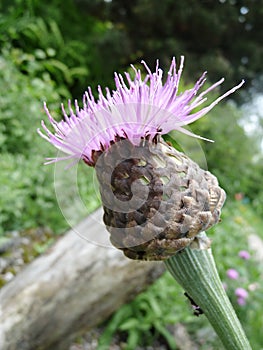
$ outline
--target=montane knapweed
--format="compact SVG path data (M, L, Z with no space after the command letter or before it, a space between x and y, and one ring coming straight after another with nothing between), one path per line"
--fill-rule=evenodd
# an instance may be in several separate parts
M197 137L183 127L203 116L225 97L237 90L244 82L233 88L202 109L195 109L206 101L206 94L222 83L222 79L198 95L199 90L205 82L205 72L192 88L178 94L179 83L183 68L183 57L178 71L174 57L164 83L163 82L163 72L157 63L155 72L151 72L146 63L142 62L147 74L143 79L140 70L134 68L134 77L127 73L123 76L115 73L116 90L111 92L106 88L105 95L99 86L98 91L98 98L96 102L89 87L84 96L82 110L75 102L75 111L69 106L70 113L69 117L62 106L64 119L58 123L53 119L45 104L45 110L56 133L50 132L43 121L42 126L46 135L39 131L40 135L67 155L61 158L49 158L47 164L64 159L81 159L87 164L95 167L100 186L100 190L104 209L104 221L111 236L111 242L127 256L134 259L153 260L163 260L189 245L197 234L218 222L221 208L225 199L225 193L218 185L217 179L210 173L202 169L185 155L177 151L162 139L163 135L175 130Z
M104 212L104 221L111 236L111 242L127 256L133 259L146 260L164 260L165 265L196 306L208 319L227 350L251 350L249 343L225 292L217 272L209 241L204 231L218 222L221 208L225 199L225 193L218 185L217 179L207 171L203 170L185 155L177 151L162 139L162 135L172 130L177 130L197 137L183 127L206 114L221 100L239 88L243 82L227 92L208 106L198 110L194 110L205 101L207 93L222 83L222 79L198 95L199 90L205 81L205 72L193 88L178 94L178 88L183 66L183 57L178 72L173 58L165 83L161 82L164 74L157 64L154 74L143 61L147 74L143 80L140 71L134 68L134 79L126 72L126 83L123 76L115 74L116 90L110 92L107 88L105 96L99 86L96 102L90 88L84 96L82 110L76 102L74 112L69 103L70 117L66 113L63 107L64 120L57 122L52 118L46 106L45 110L56 133L51 133L42 121L42 126L47 135L39 131L40 135L67 155L60 158L49 158L47 164L65 159L83 160L86 164L95 167L99 182Z

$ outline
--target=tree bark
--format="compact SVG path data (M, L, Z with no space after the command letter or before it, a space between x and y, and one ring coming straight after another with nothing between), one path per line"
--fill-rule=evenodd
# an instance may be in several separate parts
M97 244L91 243L95 236L97 242L103 242L103 237L108 237L108 233L101 222L102 210L99 209L73 229L63 236L49 251L32 262L0 291L0 350L21 350L66 349L71 339L78 334L99 324L124 303L132 299L163 272L163 265L156 262L139 262L127 259L122 253L106 244ZM80 237L85 236L86 240Z

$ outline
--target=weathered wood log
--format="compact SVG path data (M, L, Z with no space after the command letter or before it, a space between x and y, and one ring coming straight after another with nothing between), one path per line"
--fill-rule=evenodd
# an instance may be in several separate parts
M91 328L97 325L107 318L110 314L124 303L132 299L163 272L163 265L156 262L139 262L127 259L117 249L93 244L87 241L94 241L94 236L98 242L102 236L108 237L108 234L101 222L102 213L100 209L82 222L64 236L45 254L35 260L22 271L8 284L0 292L0 350L21 350L66 349L72 337L85 329ZM85 241L76 232L86 237Z

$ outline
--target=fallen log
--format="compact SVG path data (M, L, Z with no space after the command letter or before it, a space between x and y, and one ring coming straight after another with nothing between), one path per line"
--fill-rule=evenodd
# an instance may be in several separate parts
M98 244L93 243L95 237L97 242L104 242L108 234L101 221L103 210L99 209L73 229L60 238L50 250L31 263L0 291L0 350L41 350L48 349L65 350L73 337L83 331L98 325L124 303L130 300L143 290L163 272L163 265L156 262L139 262L127 259L121 252L104 243ZM85 236L85 240L79 236Z

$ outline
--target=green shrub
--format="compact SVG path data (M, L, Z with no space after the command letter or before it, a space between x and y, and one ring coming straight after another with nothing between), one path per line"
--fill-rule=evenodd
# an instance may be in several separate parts
M42 79L38 78L33 78L20 72L16 66L9 60L7 53L0 57L0 103L1 107L0 120L0 148L1 152L0 161L0 171L1 192L0 203L1 213L0 218L1 234L8 230L13 230L39 226L48 226L57 232L61 232L69 225L61 213L58 205L54 188L54 166L43 166L45 157L54 156L56 153L52 146L40 138L36 131L40 127L41 119L46 119L43 109L43 101L48 101L52 114L56 116L55 110L62 98L56 90L56 86L48 74L44 74ZM99 203L98 197L94 197L92 170L87 167L79 167L83 175L79 177L79 190L85 198L94 198L86 202L87 212L75 213L75 221L79 220L88 212L96 208ZM65 182L65 189L69 189L69 184Z
M35 141L39 139L36 132L37 126L38 128L43 117L43 101L48 101L51 108L55 106L54 103L59 101L61 97L55 88L55 85L48 74L43 74L42 78L35 78L29 77L20 72L10 58L6 51L3 56L0 56L0 103L1 107L0 120L1 124L0 133L0 152L9 152L15 154L21 153L28 156L31 155L33 149L39 153L44 150L44 145Z
M57 200L54 185L54 166L43 166L44 157L43 154L34 154L33 147L29 158L21 154L0 154L0 165L1 169L0 176L1 187L0 206L1 210L0 219L0 235L7 231L14 230L22 230L28 228L42 226L49 227L57 233L63 232L69 225L68 218L63 216L60 210ZM74 199L70 195L71 188L74 184L69 177L61 180L63 183L63 190L68 203L64 203L72 212L70 216L77 223L86 215L95 209L99 204L99 199L94 194L92 174L92 170L86 166L80 168L81 175L79 177L81 180L78 185L80 191L82 196L90 199L85 202L85 208L82 212L78 211L74 207ZM42 143L40 137L38 143ZM37 148L37 142L34 146Z
M0 46L9 52L10 58L15 64L19 70L33 78L37 77L42 79L42 75L48 72L52 79L56 82L57 90L65 95L70 89L75 95L82 94L87 85L91 65L95 65L100 75L101 67L97 67L98 58L102 54L97 51L97 47L95 43L107 30L107 25L105 25L80 9L73 0L67 0L63 2L63 10L60 1L52 0L47 7L42 1L29 1L11 0L2 6L2 14L0 11ZM92 77L89 84L92 85Z
M33 227L42 226L50 227L59 232L67 227L67 225L57 205L53 187L53 176L51 168L42 167L43 160L41 156L33 154L28 158L21 154L14 155L12 154L2 154L0 157L0 163L1 169L0 178L2 191L0 199L0 206L1 210L0 221L0 225L2 229L2 235L5 231L14 230L20 230Z

